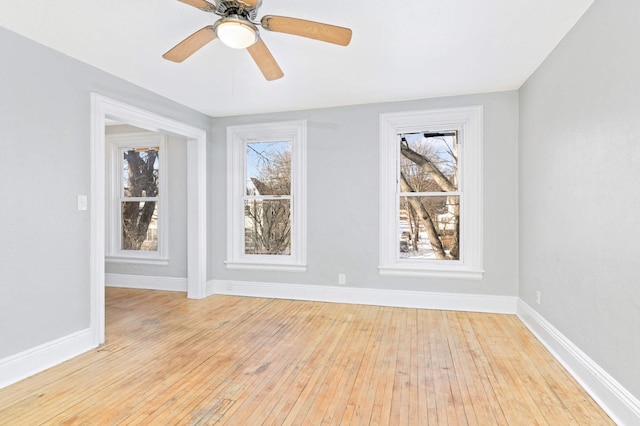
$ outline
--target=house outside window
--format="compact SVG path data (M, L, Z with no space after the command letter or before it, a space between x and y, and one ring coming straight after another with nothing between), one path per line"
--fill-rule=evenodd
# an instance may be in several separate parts
M380 263L379 270L382 275L427 276L480 279L482 275L482 107L467 107L450 109L382 114L380 120L380 196Z
M107 146L110 152L107 158L107 165L110 175L107 181L108 188L107 255L108 262L168 264L167 235L167 196L166 140L164 135L150 132L138 133L107 135Z
M306 270L306 121L294 121L293 122L267 123L252 125L232 126L227 129L229 183L228 188L228 252L226 264L229 269L257 269L295 271Z

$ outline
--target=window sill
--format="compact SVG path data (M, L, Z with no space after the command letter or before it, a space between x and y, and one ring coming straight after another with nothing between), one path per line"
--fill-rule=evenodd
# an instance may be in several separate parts
M295 272L305 272L307 268L307 264L289 264L265 263L242 261L225 261L226 268L230 270L253 270L272 271Z
M166 266L170 263L168 258L155 258L131 257L107 256L104 260L108 263L140 264Z
M403 266L378 266L379 274L385 276L421 277L426 277L447 278L458 279L479 280L483 279L484 270L458 269L431 269Z

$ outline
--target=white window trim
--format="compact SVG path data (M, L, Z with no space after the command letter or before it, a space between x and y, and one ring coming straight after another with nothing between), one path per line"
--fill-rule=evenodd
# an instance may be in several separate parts
M467 107L444 109L380 114L380 253L379 273L383 275L475 279L482 279L483 272L482 163L483 113L482 106ZM399 259L398 228L399 215L397 199L397 165L399 161L398 134L427 131L457 130L461 151L460 186L461 197L460 228L460 261Z
M306 162L307 128L306 120L233 126L227 127L227 168L229 178L227 188L227 219L228 223L227 240L227 258L225 262L227 269L245 269L300 272L306 270L307 218L306 187ZM292 184L291 193L292 201L291 208L292 212L291 255L244 255L244 217L245 167L246 143L251 142L282 141L291 141L291 176Z
M107 180L108 210L106 249L106 262L113 263L126 263L164 265L169 265L168 236L168 192L166 135L153 132L139 132L134 133L110 134L105 136L109 152L107 156L107 168L109 175ZM153 145L159 147L160 154L158 158L160 170L158 218L158 250L153 252L138 250L121 250L121 216L119 198L121 182L120 158L121 148L152 147Z

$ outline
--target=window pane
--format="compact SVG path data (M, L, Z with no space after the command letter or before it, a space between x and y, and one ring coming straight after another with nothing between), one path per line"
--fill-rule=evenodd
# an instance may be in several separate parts
M158 223L158 203L154 201L138 202L122 202L122 233L121 250L158 251L157 227Z
M433 196L429 197L411 196L400 196L398 236L399 240L399 258L404 259L426 259L459 260L459 196Z
M122 184L123 195L126 197L154 197L158 196L159 170L158 148L137 148L123 150L122 163L122 169L123 175Z
M258 142L246 144L246 195L291 195L291 143L287 141L280 142Z
M421 133L400 135L400 168L402 188L401 192L456 192L458 188L458 181L457 140L455 132L435 133Z
M291 234L290 199L283 199L281 200L245 200L244 208L245 212L245 254L278 255L289 255L291 248L290 238Z

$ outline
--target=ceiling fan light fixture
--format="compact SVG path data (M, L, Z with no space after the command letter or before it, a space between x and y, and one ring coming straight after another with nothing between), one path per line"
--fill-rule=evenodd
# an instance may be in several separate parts
M259 38L257 27L248 20L237 15L230 15L221 19L214 24L214 30L217 37L226 45L232 48L243 49L253 45Z

